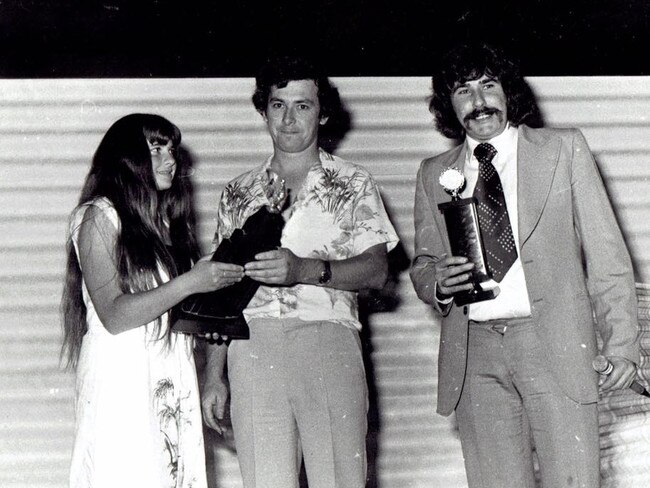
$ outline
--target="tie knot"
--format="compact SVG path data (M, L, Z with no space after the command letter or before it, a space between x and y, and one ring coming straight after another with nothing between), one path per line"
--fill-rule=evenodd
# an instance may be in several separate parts
M491 144L487 143L482 143L475 147L474 155L479 162L483 164L484 163L490 163L494 157L497 153L497 150Z

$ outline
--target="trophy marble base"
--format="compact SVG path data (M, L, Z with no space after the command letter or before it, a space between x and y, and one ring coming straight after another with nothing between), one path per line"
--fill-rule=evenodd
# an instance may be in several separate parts
M180 317L174 324L173 329L176 332L201 335L210 334L218 334L222 336L226 336L230 339L240 339L245 340L250 338L250 333L249 328L242 314L237 316L221 317L197 317L195 314L187 318Z
M471 291L454 294L453 298L456 305L461 306L473 303L489 300L496 298L500 291L498 287L492 289L486 290L481 289L479 285L478 287Z

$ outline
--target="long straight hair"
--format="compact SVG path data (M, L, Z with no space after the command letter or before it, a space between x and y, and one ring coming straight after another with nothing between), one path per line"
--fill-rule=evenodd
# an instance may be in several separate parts
M103 196L113 204L121 223L116 240L115 256L120 288L125 294L149 290L162 282L161 267L171 279L188 270L200 254L194 230L194 214L192 208L192 195L187 163L177 155L182 133L176 126L161 116L149 114L130 114L116 121L106 132L95 153L77 205L82 205ZM86 310L82 296L82 275L74 245L69 238L67 245L67 267L61 306L63 318L63 343L61 358L67 368L76 368L83 337L87 331ZM176 172L170 188L164 191L157 191L148 142L164 144L172 143L176 156ZM157 336L161 338L161 318L157 318ZM170 341L170 333L168 329L166 339Z

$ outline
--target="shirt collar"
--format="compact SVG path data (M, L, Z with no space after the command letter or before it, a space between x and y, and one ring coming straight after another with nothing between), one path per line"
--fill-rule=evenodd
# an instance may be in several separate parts
M319 148L319 159L311 167L308 172L302 187L299 193L299 195L303 193L303 191L310 191L311 188L319 182L324 166L328 165L328 161L334 161L336 157L327 152L321 148ZM256 177L256 183L260 188L264 189L267 181L266 171L270 170L271 162L273 155L270 155L262 165L258 167L258 171Z
M324 162L329 160L333 160L333 156L321 148L319 148L319 157L318 161L314 163L314 165L310 168L309 173L311 173L322 167ZM270 169L272 159L273 155L270 155L259 169L260 173L267 170Z
M487 142L494 146L498 153L503 155L509 153L516 146L518 135L518 130L508 122L506 127L502 133L487 141L478 141L466 135L466 139L468 148L468 155L472 156L475 148L482 142Z

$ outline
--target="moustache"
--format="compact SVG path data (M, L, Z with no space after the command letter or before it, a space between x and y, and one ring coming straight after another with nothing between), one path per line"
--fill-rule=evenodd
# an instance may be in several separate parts
M467 122L478 117L482 115L487 115L500 114L502 111L498 109L490 107L485 107L480 109L475 109L469 113L464 117L464 121Z

